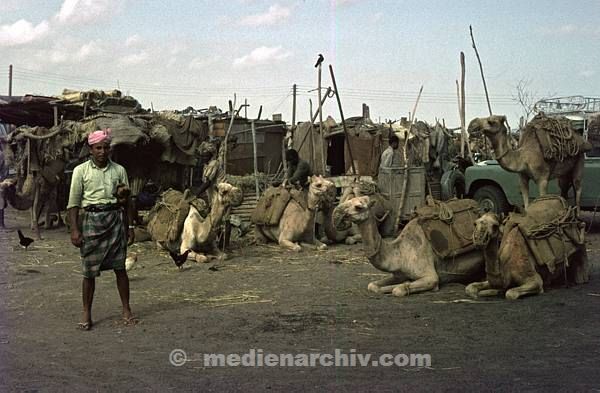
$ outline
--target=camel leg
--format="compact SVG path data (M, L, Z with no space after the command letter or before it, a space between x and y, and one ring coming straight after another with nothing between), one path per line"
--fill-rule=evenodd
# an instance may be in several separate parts
M538 185L539 193L540 196L544 196L547 195L547 191L549 180L546 176L545 178L540 178L537 184Z
M286 231L282 231L279 237L278 243L280 246L289 250L298 252L302 250L301 246L289 240L288 234Z
M479 296L479 292L483 290L488 290L492 287L489 281L485 280L487 281L479 282L474 282L468 285L465 289L465 293L469 296L473 298L477 298Z
M540 294L544 292L543 287L543 281L539 274L536 273L534 276L530 277L528 281L517 287L512 288L506 291L505 297L510 300L515 300L524 295L529 294Z
M369 283L367 288L369 292L380 293L391 293L394 287L400 284L404 284L406 279L403 275L392 275L392 276L379 280Z
M401 297L406 296L411 294L423 292L432 290L436 292L439 288L439 279L437 274L430 274L430 275L420 278L412 282L408 282L397 286L392 290L392 295Z
M205 263L209 262L209 258L206 256L202 254L191 251L188 255L187 259L190 260L192 260L198 263Z
M309 243L301 242L300 245L301 247L312 248L318 250L323 250L327 249L328 246L320 241L316 239L315 239L313 243Z
M577 216L579 216L580 210L580 203L582 191L582 183L584 168L584 160L582 157L577 163L575 167L572 172L572 176L573 186L575 190L575 203Z
M529 178L528 176L524 174L520 174L520 189L523 199L524 206L525 210L528 206L529 202Z

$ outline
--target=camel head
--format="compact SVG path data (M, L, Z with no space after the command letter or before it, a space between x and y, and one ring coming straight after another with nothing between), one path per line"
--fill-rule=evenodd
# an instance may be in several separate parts
M489 138L492 138L500 134L506 135L508 131L506 127L506 116L500 115L492 115L492 116L480 118L475 118L469 123L468 130L469 135L476 137L479 137L482 133Z
M350 199L342 203L335 208L333 215L334 224L338 230L344 230L349 228L352 223L359 223L367 220L371 214L370 209L375 203L375 201L370 199L367 195Z
M320 175L313 175L309 180L309 192L316 201L318 205L332 204L335 200L336 190L334 183L324 178Z
M224 182L217 184L217 192L214 197L213 205L216 201L224 206L238 206L242 203L243 199L243 194L241 189Z
M500 221L497 215L489 212L484 214L474 222L475 228L473 234L473 240L474 244L478 247L483 247L487 246L490 241L499 237L500 235Z

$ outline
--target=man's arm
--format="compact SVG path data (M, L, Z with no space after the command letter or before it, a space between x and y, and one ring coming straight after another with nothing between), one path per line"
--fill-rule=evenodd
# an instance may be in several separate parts
M83 178L80 168L76 167L72 176L69 196L69 200L67 208L68 212L71 229L71 241L74 246L81 247L83 240L81 229L79 226L78 218L83 196Z
M290 184L294 184L304 177L308 177L310 174L310 165L304 161L300 161L297 166L293 174L288 180Z

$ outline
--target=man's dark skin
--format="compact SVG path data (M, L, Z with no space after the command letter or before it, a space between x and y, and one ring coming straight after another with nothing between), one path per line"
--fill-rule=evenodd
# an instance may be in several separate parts
M125 269L115 271L117 286L123 309L122 315L125 321L131 321L133 317L130 307L129 302L130 293L129 288L129 282L127 273ZM91 311L95 287L95 278L91 278L83 277L82 288L83 311L81 323L88 323L90 327L92 323ZM100 142L89 147L91 158L96 166L103 169L107 165L110 152L110 145L106 142ZM68 211L71 227L71 241L74 246L81 248L83 241L83 237L78 223L79 207L73 207ZM127 197L127 209L128 221L133 223L133 210L131 207L131 201ZM128 229L128 246L134 242L134 229Z

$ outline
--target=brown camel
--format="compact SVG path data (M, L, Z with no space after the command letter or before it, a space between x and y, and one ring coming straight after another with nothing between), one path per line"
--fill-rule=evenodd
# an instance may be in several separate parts
M331 197L330 190L333 183L320 176L311 176L310 183L308 191L303 191L306 203L304 207L296 200L292 197L282 214L278 225L255 225L255 236L258 242L263 243L270 241L276 242L284 248L294 251L301 251L302 245L309 246L321 250L326 248L327 246L315 238L315 218L317 209L322 206L326 199Z
M325 200L320 210L322 214L322 223L326 238L329 242L336 243L354 244L361 241L360 231L356 225L352 225L347 228L336 228L333 215L335 204L336 187L332 182L328 190L330 197ZM369 196L371 200L375 202L372 208L373 213L377 219L380 230L387 225L393 225L393 218L390 214L392 210L391 202L380 193L376 192ZM357 182L345 188L340 199L341 203L358 196L362 196L366 188L376 187L374 184Z
M442 259L437 256L419 223L416 219L410 220L396 239L389 241L382 238L377 229L377 221L371 209L374 203L367 195L351 199L339 205L334 213L336 220L336 226L348 219L359 226L367 257L373 266L382 271L392 273L391 277L372 282L368 286L368 290L377 293L391 293L396 296L406 296L411 294L433 290L437 292L440 283L459 282L467 282L475 277L483 275L483 254L478 250L470 251L454 258Z
M495 213L487 213L475 221L474 243L484 249L486 273L486 281L470 283L466 288L466 293L472 297L496 296L503 293L507 299L515 300L524 295L531 294L540 294L544 292L544 285L563 280L568 276L573 275L576 284L584 283L588 281L587 260L584 246L570 258L568 267L566 272L564 264L557 265L554 271L550 272L548 268L537 264L519 228L515 226L501 237L500 221Z
M548 118L542 116L533 119L523 131L517 149L512 149L509 143L505 116L494 115L489 117L476 118L471 121L468 128L470 134L477 134L482 131L490 142L494 151L495 158L503 169L520 174L520 187L525 209L529 204L529 180L532 179L538 185L540 197L546 195L549 180L558 178L559 184L563 198L567 199L569 189L573 186L575 191L575 203L579 210L580 203L584 162L584 153L592 148L591 144L585 142L579 134L570 130L574 149L561 157L556 156L549 158L545 158L544 150L536 134L536 119L542 119L537 122L538 127L542 120L550 125ZM558 120L554 120L560 127L564 127Z

